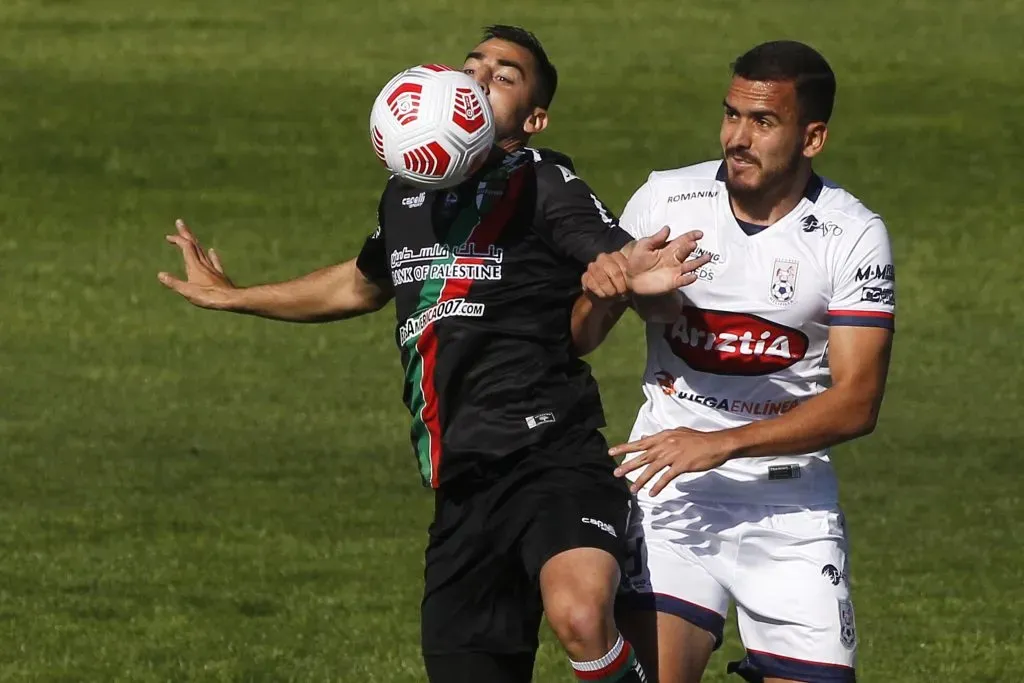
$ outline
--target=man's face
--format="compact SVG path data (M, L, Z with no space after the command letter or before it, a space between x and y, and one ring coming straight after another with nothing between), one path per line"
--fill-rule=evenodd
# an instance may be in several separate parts
M801 123L795 83L783 81L751 81L737 76L733 78L724 102L724 114L719 135L727 168L727 186L731 195L764 195L787 181L796 170L802 157L817 154L808 136L812 127L824 127L822 123L806 125Z
M496 130L496 142L511 139L520 139L538 132L546 126L546 113L543 108L535 106L534 92L537 86L537 67L533 55L525 47L500 39L490 39L476 46L467 57L462 70L473 78L485 89L494 114Z

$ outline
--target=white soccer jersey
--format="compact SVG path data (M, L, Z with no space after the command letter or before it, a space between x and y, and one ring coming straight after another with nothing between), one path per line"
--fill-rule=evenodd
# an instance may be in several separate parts
M780 415L830 387L827 334L831 325L894 327L895 277L885 223L851 194L827 180L814 178L802 200L788 215L766 229L748 236L734 217L725 186L724 165L718 160L674 170L652 173L625 208L621 225L639 239L669 225L672 238L696 228L704 232L694 256L711 253L711 262L700 271L698 281L682 290L687 304L675 325L647 324L648 357L643 387L646 398L631 433L631 441L671 428L686 427L702 431L721 430ZM733 459L711 472L682 475L658 499L684 495L696 499L788 505L828 504L837 500L837 486L827 451L782 457Z

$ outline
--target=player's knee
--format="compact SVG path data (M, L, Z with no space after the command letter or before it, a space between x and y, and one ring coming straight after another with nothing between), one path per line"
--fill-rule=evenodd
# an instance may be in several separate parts
M602 647L608 637L608 633L613 630L609 612L596 596L575 596L557 600L547 611L547 618L555 634L566 649L571 653L581 650L589 650Z
M611 556L603 551L589 548L579 548L557 555L546 563L542 569L540 580L545 612L550 625L571 657L580 661L601 658L614 643L617 633L614 625L613 605L618 576L618 568Z

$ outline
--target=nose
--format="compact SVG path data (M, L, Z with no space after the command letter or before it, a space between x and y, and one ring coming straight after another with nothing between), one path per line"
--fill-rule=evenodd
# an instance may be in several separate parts
M474 79L484 90L485 94L489 96L489 85L491 78L490 71L484 67L481 67L475 70L473 74Z
M734 123L731 128L727 146L731 148L748 149L751 144L751 133L750 124L743 119Z

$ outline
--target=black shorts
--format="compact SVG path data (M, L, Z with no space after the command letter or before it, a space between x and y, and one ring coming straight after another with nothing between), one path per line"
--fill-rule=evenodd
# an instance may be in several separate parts
M490 484L454 485L435 492L435 518L429 530L422 611L422 648L431 671L431 661L452 663L454 654L482 653L531 663L538 644L538 631L543 610L539 587L539 572L548 559L565 550L583 547L605 549L622 564L625 557L625 536L630 498L626 482L613 476L614 463L607 453L607 444L600 432L594 430L563 436L555 443L535 447L509 461L508 470Z

